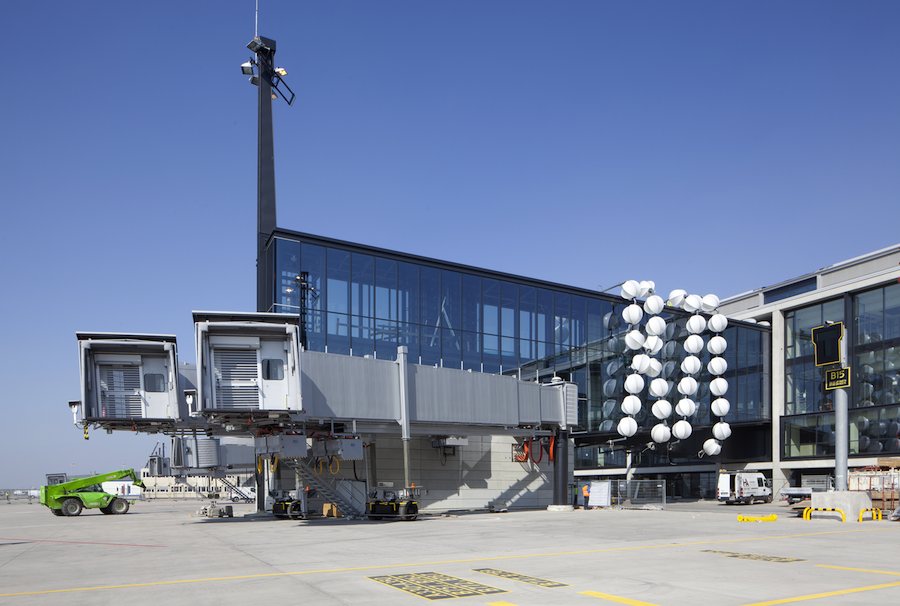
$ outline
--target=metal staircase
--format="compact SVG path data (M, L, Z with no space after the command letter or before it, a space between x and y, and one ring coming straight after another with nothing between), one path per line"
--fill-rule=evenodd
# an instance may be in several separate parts
M349 498L341 494L340 492L330 479L316 473L308 459L297 459L297 470L305 483L315 489L321 497L328 501L336 504L344 517L349 518L360 518L365 517L365 512L360 510Z
M227 478L223 477L218 479L226 488L232 491L232 493L240 498L249 502L255 500L254 496L252 494L248 494L245 490L236 484L231 482Z

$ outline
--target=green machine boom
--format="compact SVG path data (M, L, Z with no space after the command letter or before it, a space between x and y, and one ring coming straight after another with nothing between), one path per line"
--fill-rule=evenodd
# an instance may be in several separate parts
M48 507L55 516L78 516L84 508L98 508L105 514L126 514L129 509L128 501L115 495L103 491L101 486L103 482L125 479L132 479L135 486L142 487L143 485L133 469L126 469L73 480L59 484L42 486L40 490L40 503Z

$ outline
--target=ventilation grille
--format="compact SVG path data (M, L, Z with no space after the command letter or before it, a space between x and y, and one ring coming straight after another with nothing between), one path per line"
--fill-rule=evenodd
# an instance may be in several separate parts
M140 391L141 386L140 373L140 367L136 366L114 365L101 365L99 369L100 377L100 407L99 416L106 418L118 418L143 417L143 402Z
M216 408L259 409L258 372L257 350L242 350L214 349L214 361L217 379L216 392Z

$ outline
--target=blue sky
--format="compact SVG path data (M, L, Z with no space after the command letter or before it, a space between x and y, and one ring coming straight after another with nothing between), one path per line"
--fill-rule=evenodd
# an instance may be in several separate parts
M774 283L899 241L900 195L900 5L895 2L745 2L313 1L261 0L260 33L278 41L277 59L299 97L293 107L275 106L279 225L287 228L590 288L607 286L629 278L652 279L665 291L677 287L724 296ZM6 2L0 22L7 57L0 97L4 144L0 148L2 318L7 349L1 371L6 431L0 443L0 486L38 485L47 471L83 472L142 465L155 440L133 435L95 435L86 443L71 425L66 401L77 397L76 329L178 333L182 357L193 360L191 309L254 310L256 98L238 69L253 33L253 0L209 2Z

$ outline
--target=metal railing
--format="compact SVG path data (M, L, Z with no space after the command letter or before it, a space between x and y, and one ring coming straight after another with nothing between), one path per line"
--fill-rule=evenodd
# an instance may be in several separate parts
M665 480L613 480L611 488L612 506L627 509L641 509L646 508L665 509L666 497L666 485Z

